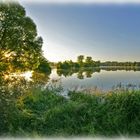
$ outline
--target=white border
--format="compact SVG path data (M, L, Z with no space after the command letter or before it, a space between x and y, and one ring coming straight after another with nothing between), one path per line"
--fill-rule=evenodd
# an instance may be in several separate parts
M17 2L30 3L53 3L51 4L55 3L59 3L58 4L62 3L65 4L74 3L89 4L140 4L140 0L0 0L0 2L15 2L19 1Z

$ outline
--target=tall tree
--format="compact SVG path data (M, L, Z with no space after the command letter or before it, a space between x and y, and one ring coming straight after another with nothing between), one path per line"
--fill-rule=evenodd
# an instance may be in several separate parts
M32 19L26 16L26 14L25 10L20 4L16 3L0 3L0 57L0 63L9 63L9 67L12 69L18 68L23 70L28 69L35 69L39 66L42 59L42 49L41 51L43 41L42 38L37 36L37 31L36 26Z
M89 64L93 62L92 58L93 57L87 56L85 60L85 62Z
M79 55L77 58L77 62L80 64L82 64L84 59L84 56L83 55Z

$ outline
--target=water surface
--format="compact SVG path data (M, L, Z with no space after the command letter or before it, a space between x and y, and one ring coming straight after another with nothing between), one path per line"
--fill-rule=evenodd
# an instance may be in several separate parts
M123 70L110 71L104 70L96 71L92 72L86 71L68 74L68 75L61 73L61 75L59 74L58 73L56 69L53 69L51 74L50 76L50 80L57 80L58 78L58 82L61 84L64 89L73 89L78 87L79 88L96 88L103 90L110 90L116 87L123 86L131 88L139 89L140 87L140 71L136 71L132 70L129 71Z

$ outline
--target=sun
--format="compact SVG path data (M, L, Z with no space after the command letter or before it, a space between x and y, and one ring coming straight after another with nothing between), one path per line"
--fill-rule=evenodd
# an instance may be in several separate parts
M28 71L24 73L20 75L20 76L25 78L27 81L31 81L32 79L31 80L33 72L34 71Z

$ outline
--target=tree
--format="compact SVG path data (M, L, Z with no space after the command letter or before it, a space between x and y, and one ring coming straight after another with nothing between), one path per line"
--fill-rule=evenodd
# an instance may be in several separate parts
M92 57L88 56L87 56L85 60L85 67L92 67L93 66L93 62Z
M85 56L81 55L77 57L77 62L80 64L82 64L84 59L84 57Z
M37 31L36 26L32 19L26 16L26 14L25 10L20 4L16 3L1 3L0 6L0 57L0 62L4 63L8 63L10 68L14 70L16 69L20 69L24 70L29 69L33 70L37 68L40 64L40 61L42 57L42 50L41 50L43 42L42 38L37 36Z
M87 56L85 62L87 63L91 63L93 61L92 58L93 57Z
M43 57L39 59L41 60L40 61L39 66L38 65L37 71L49 74L51 73L51 68L49 62Z

